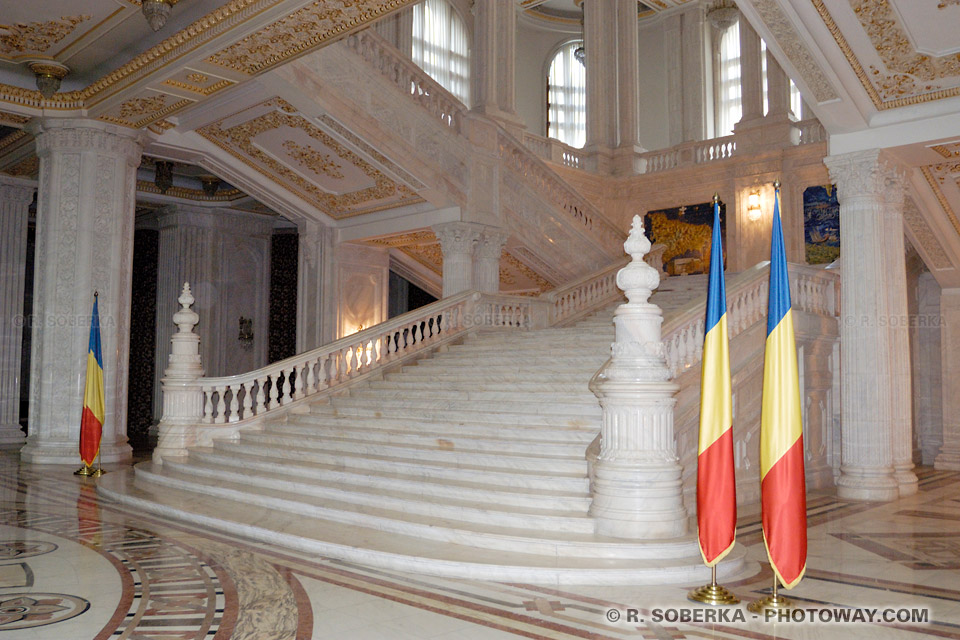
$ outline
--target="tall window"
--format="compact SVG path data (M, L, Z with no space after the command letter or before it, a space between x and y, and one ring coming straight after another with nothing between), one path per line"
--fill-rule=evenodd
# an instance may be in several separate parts
M719 52L717 103L717 138L732 134L734 125L742 118L740 50L739 22L725 30L721 38Z
M547 135L571 146L579 148L584 147L586 130L585 121L586 117L585 99L586 91L584 66L575 57L574 53L581 42L572 42L565 45L556 53L549 67L547 98L548 129Z
M412 53L413 61L442 86L458 98L465 104L469 105L470 69L468 35L463 21L447 0L426 0L413 7L413 40Z

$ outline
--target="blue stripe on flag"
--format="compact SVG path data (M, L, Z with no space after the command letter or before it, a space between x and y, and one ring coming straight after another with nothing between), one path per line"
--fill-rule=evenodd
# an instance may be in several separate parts
M88 351L93 353L96 360L102 371L103 368L101 341L99 315L98 308L98 300L96 296L95 299L91 321L91 326L90 330Z
M779 205L780 198L779 189L776 190L771 246L768 310L767 335L769 336L781 321L791 307L788 273Z
M714 202L714 216L709 274L705 330L704 334L708 334L726 312L726 306L722 245L719 214L719 203Z

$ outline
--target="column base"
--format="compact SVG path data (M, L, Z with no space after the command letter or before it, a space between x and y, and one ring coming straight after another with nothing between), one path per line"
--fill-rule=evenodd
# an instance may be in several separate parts
M960 471L960 452L952 451L941 451L936 457L934 464L934 468L937 470L950 471Z
M28 464L45 464L76 465L81 464L78 441L46 440L39 442L28 438L27 443L20 451L21 461ZM125 463L132 461L132 448L127 442L119 443L105 443L101 443L100 457L103 464L116 463Z
M673 463L652 463L641 461L601 460L596 461L593 498L589 513L595 520L595 530L598 535L629 539L667 539L681 537L687 533L689 517L683 505L680 465Z
M900 498L900 487L892 467L879 469L875 469L841 466L841 475L837 482L837 497L846 500L887 502Z
M19 424L13 423L9 424L0 424L0 450L16 450L21 448L26 442L26 437Z
M904 465L895 465L895 477L899 486L899 493L900 497L904 497L914 495L918 492L918 479L916 475L913 471L914 466L911 462Z

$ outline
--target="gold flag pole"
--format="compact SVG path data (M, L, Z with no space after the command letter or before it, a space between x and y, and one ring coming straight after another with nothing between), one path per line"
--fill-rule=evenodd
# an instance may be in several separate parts
M693 590L688 593L689 600L710 605L730 605L737 604L741 601L736 596L727 589L717 583L717 572L716 565L711 566L711 583Z
M773 587L771 595L765 596L748 604L747 609L753 613L760 613L770 610L787 610L794 607L793 601L778 593L778 578L774 573L773 582Z

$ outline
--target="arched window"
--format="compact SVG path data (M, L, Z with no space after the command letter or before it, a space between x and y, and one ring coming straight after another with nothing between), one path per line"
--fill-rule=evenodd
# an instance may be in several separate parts
M582 148L585 143L586 127L585 123L586 117L585 99L586 91L584 65L575 58L575 51L582 43L572 42L561 47L552 60L549 69L547 83L547 103L548 137L555 138L573 147Z
M447 0L426 0L413 7L412 57L414 62L436 81L467 105L469 105L470 81L469 40L464 22Z
M742 118L740 51L739 21L725 30L721 37L719 50L717 96L716 101L716 134L718 138L732 134L734 125Z

